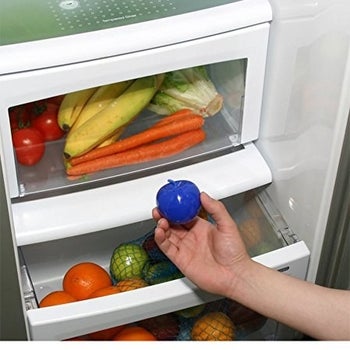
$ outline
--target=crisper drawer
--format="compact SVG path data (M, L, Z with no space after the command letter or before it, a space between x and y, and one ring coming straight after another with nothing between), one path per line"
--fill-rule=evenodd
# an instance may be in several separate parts
M62 66L4 75L0 75L0 92L3 97L0 102L1 117L0 122L2 161L7 181L9 195L13 201L25 201L80 191L139 178L202 162L233 152L239 147L258 138L269 27L268 22L239 30L147 50ZM73 162L76 157L82 156L108 142L115 142L146 131L153 127L165 117L176 111L187 108L203 117L203 124L190 125L192 129L180 130L151 139L143 139L136 146L110 153L120 155L123 151L139 150L143 146L171 139L178 147L169 153L169 147L160 146L162 156L151 158L141 156L138 162L115 165L107 169L100 167L77 173ZM21 144L22 139L18 133L16 123L30 125L44 134L46 138L40 147L30 150ZM203 129L197 142L182 150L185 140L175 142L174 136L196 129ZM64 131L64 135L54 133L46 125L48 113ZM192 141L195 137L189 136L186 141ZM163 129L168 129L168 124L163 124Z
M145 319L158 316L221 299L219 296L210 294L200 290L187 279L175 273L171 274L164 270L160 274L161 278L148 277L149 269L144 268L141 277L149 284L137 289L120 292L116 294L49 307L37 308L38 303L49 293L56 290L62 290L63 277L70 267L81 262L94 262L110 273L110 262L115 248L124 243L133 243L139 245L146 251L152 266L160 261L156 245L151 244L154 226L152 219L112 229L89 234L24 246L19 249L22 260L22 272L24 297L27 308L27 319L31 338L35 340L44 339L66 339L121 325L133 324ZM228 197L222 200L236 221L246 245L253 259L265 265L304 280L308 263L309 252L305 244L292 233L264 191L250 191L232 197ZM248 339L250 335L245 333L244 337Z

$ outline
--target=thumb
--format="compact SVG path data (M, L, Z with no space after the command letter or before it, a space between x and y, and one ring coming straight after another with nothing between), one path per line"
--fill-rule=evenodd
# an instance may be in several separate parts
M226 232L232 230L237 230L236 224L231 216L222 202L214 199L204 192L202 192L200 196L202 206L214 220L216 224L219 231Z

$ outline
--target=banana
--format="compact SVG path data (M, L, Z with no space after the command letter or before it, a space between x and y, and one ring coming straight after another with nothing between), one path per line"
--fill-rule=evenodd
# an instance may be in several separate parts
M136 79L125 91L125 92L115 99L106 107L87 121L82 125L68 134L66 140L64 151L64 155L66 159L83 154L98 145L113 134L117 129L131 121L134 118L147 106L154 95L158 90L164 78L163 74Z
M111 144L118 140L124 131L126 127L125 126L121 126L123 127L118 128L114 134L108 138L106 139L100 144L95 147L100 148Z
M99 87L87 102L81 111L78 117L73 125L70 130L72 131L76 129L93 116L99 112L103 109L116 98L119 96L130 86L133 81L129 80Z
M98 88L90 88L66 94L62 101L59 109L58 114L57 120L59 125L62 130L67 131L71 128L81 111L81 110L89 99Z

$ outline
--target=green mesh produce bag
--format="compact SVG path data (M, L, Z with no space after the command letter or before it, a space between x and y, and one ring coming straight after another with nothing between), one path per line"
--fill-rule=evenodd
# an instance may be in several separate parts
M144 279L149 285L161 283L183 277L183 275L171 261L163 254L154 240L154 229L137 239L122 243L115 248L112 254L110 262L110 273L115 284L116 283L124 279L137 277Z

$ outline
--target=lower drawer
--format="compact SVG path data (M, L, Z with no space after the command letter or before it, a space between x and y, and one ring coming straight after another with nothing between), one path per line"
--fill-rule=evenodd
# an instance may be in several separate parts
M112 229L69 238L50 241L21 247L19 253L22 260L22 278L24 297L27 308L26 315L31 340L62 340L121 325L130 324L161 315L172 314L177 311L198 305L206 304L206 310L216 308L225 312L230 303L238 308L244 308L231 301L220 300L220 296L209 294L199 289L185 277L165 282L158 280L145 287L112 295L44 308L38 308L39 301L50 292L62 289L63 276L71 266L84 261L94 262L109 271L109 264L115 247L123 243L136 243L142 245L146 237L152 237L154 222L149 220ZM293 234L275 209L264 191L253 191L223 199L223 201L240 228L242 236L253 259L265 265L300 278L305 279L309 255L306 245ZM250 332L240 332L239 337L256 337L257 329L253 327ZM271 327L270 322L262 322L260 328Z
M148 318L128 324L111 327L75 337L66 340L82 340L86 341L103 340L125 340L125 336L130 340L146 340L150 339L168 341L189 341L194 340L209 341L222 340L226 341L237 340L274 340L279 332L277 322L255 312L232 300L226 299L222 299L215 301L203 304L161 315Z

